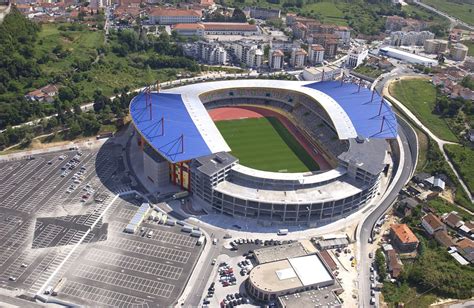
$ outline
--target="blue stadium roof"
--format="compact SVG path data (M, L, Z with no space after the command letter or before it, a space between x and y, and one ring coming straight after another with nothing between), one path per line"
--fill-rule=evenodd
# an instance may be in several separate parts
M337 81L325 81L304 85L307 87L323 92L332 98L342 107L349 117L359 136L366 138L397 138L397 122L395 114L389 104L384 100L380 111L382 97L377 93L375 93L372 101L372 91L364 87L360 87L360 91L358 92L359 85L350 83L341 83Z
M173 163L188 160L207 155L213 154L216 150L211 148L209 140L213 140L218 144L223 140L216 140L213 132L218 130L202 104L192 106L183 101L182 95L178 94L156 93L146 94L142 92L133 99L130 105L130 113L133 121L137 129L150 145L158 151L164 158ZM150 114L150 108L147 103L147 94L152 105ZM228 145L224 142L224 150L228 150Z

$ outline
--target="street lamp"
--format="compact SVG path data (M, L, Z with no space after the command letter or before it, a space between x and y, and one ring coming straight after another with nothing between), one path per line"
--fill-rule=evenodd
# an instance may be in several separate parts
M310 208L308 205L306 208L308 212L308 228L310 225L310 217L311 213Z

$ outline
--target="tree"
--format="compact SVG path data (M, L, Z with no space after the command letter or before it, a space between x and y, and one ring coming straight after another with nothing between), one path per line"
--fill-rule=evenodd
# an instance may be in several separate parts
M71 101L75 99L76 97L73 91L70 87L66 86L62 87L61 87L58 92L58 98L62 101Z
M386 279L387 273L386 266L385 257L381 249L380 248L376 250L375 261L378 271L380 281L384 281Z

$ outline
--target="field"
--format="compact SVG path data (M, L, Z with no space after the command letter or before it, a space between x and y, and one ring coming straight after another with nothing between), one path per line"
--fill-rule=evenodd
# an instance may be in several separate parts
M337 7L334 3L330 2L318 2L304 5L301 11L304 13L311 14L311 15L315 14L319 15L322 22L327 23L335 24L344 26L348 25L347 21L344 18L344 12Z
M449 15L459 19L469 24L474 25L474 12L473 14L474 7L474 3L468 4L466 0L449 1L445 0L423 0L423 2L435 8L448 14Z
M133 59L144 54L135 52L128 57L120 57L111 52L98 58L97 49L104 47L104 31L93 31L86 28L73 31L69 30L65 31L59 28L66 26L70 24L43 24L36 45L36 51L39 57L49 57L49 61L39 65L45 77L70 72L80 78L72 81L79 86L82 94L90 99L96 89L100 89L102 93L109 96L114 94L114 89L120 89L126 86L136 88L152 83L157 80L164 81L175 79L176 75L181 70L168 68L164 69L151 69L147 67L141 68L137 66ZM86 68L75 70L78 63L83 64Z
M436 102L436 88L428 81L424 79L406 79L394 83L390 88L390 94L402 103L427 127L436 135L440 138L450 141L456 142L459 141L449 127L446 121L438 115L434 114L433 112Z
M240 163L248 167L264 171L281 172L302 172L319 170L319 167L307 152L289 132L279 120L273 117L256 118L233 120L217 121L216 125L219 130L231 148L232 154L239 158Z
M449 156L458 172L463 179L471 193L474 192L474 150L471 148L458 145L446 145L445 149L448 155Z
M465 45L469 48L468 51L468 55L472 57L474 56L474 41L461 41L461 43Z

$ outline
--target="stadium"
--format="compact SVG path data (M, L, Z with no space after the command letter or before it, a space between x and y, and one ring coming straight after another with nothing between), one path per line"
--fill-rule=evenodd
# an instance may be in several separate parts
M138 143L143 151L143 162L145 179L158 187L172 184L190 192L210 212L256 220L262 224L309 225L330 222L348 216L370 202L379 190L381 177L386 174L392 164L391 143L397 136L397 121L390 105L375 92L356 84L336 81L311 82L255 79L217 81L194 84L161 91L145 90L131 100L130 112Z

